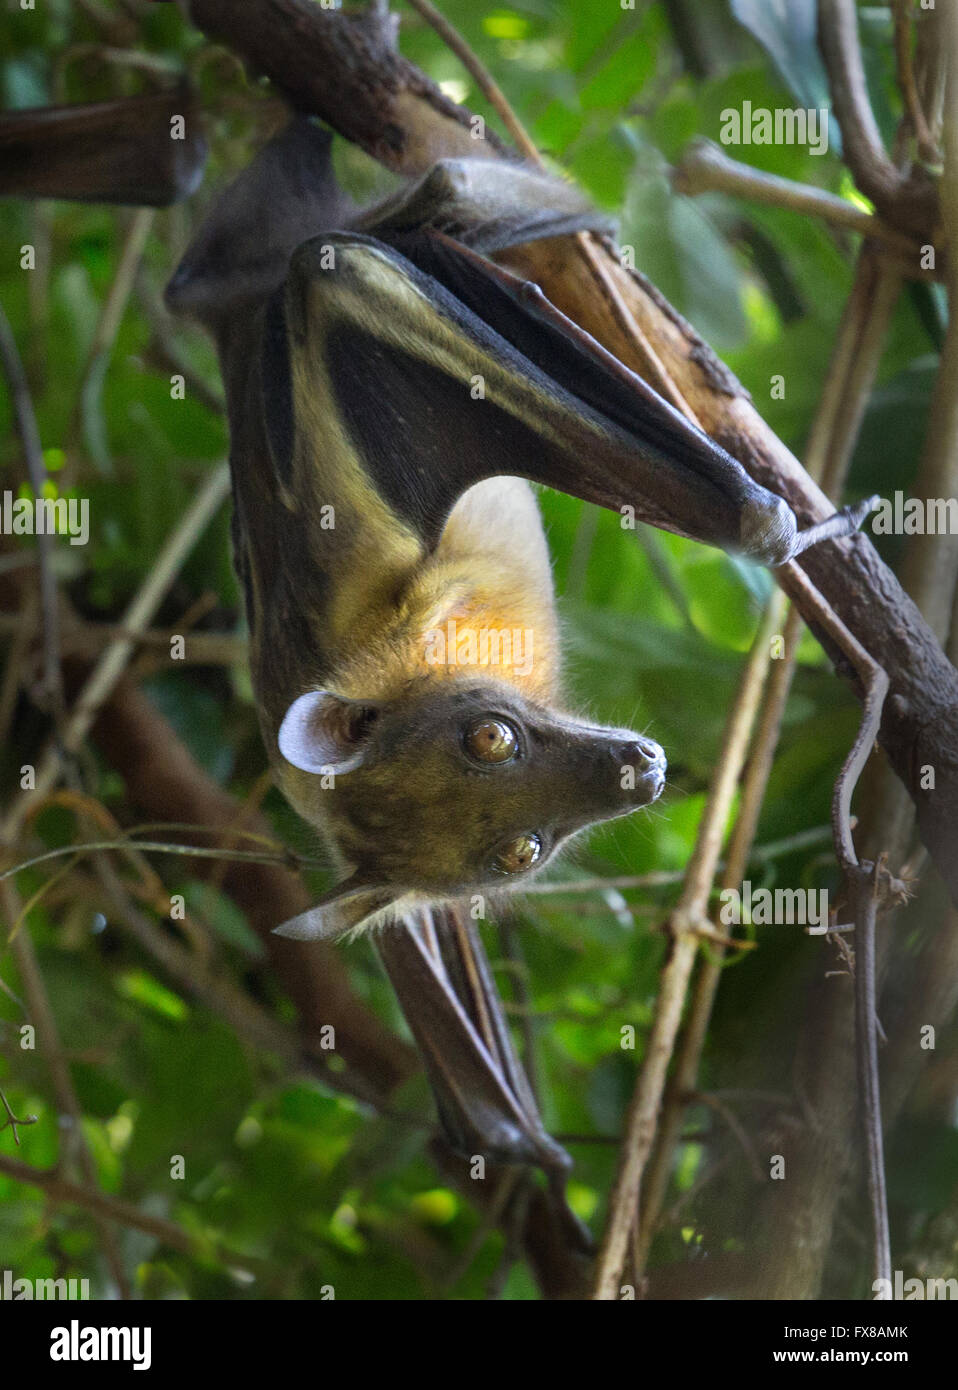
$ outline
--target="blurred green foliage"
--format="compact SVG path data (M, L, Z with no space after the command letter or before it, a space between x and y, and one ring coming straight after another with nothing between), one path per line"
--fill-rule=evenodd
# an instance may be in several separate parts
M73 1070L101 1186L253 1258L260 1273L251 1281L222 1259L190 1260L131 1230L119 1233L123 1258L143 1294L172 1298L317 1297L325 1284L349 1298L479 1297L499 1258L501 1241L490 1235L453 1288L444 1282L476 1230L476 1214L436 1176L419 1130L371 1114L350 1099L288 1075L199 1004L175 995L126 936L98 923L95 897L51 891L31 914L30 927ZM852 274L854 241L793 214L712 195L694 201L671 192L668 169L693 136L718 137L721 110L739 105L823 104L820 66L806 32L776 27L775 15L805 8L719 0L679 4L544 0L485 8L464 0L442 0L442 9L492 71L539 146L621 218L621 241L634 246L637 263L731 364L776 432L801 453ZM268 94L228 59L214 60L171 5L143 6L139 47L173 68L194 70L208 111L211 156L206 183L191 205L159 213L107 366L81 388L96 326L130 223L130 213L74 204L0 206L0 294L31 376L43 445L80 459L71 482L92 498L93 542L62 577L85 615L114 621L155 559L164 538L227 443L224 421L197 399L170 400L169 368L157 358L150 316L200 206L248 159L270 116ZM681 870L688 858L725 718L770 580L764 573L667 535L629 535L614 517L553 493L542 498L561 598L570 702L604 720L648 729L670 755L670 788L659 808L596 832L565 861L567 877ZM660 925L676 889L521 899L515 940L526 965L544 1117L554 1133L611 1137L619 1132L652 1009L663 952ZM855 705L806 638L758 838L762 845L825 825L832 781L857 722ZM936 349L934 304L900 302L849 484L852 494L907 486L920 451ZM6 15L0 51L3 102L10 107L89 99L137 89L135 70L94 61L76 45L103 41L87 12L62 0ZM265 767L245 672L195 669L152 675L147 688L203 766L242 799ZM86 1275L101 1294L111 1287L91 1220L0 1176L0 1265L27 1276ZM770 928L758 949L729 965L705 1062L705 1081L757 1047L797 968L821 947L796 933ZM8 952L0 956L0 1080L17 1115L37 1114L15 1151L9 1128L0 1133L0 1149L43 1167L57 1159L57 1119L43 1056L18 1049L21 987ZM219 966L287 1018L291 1010L263 969L261 947L227 900L184 879L176 862L156 861L165 883L211 931ZM160 619L173 623L199 597L210 595L205 627L242 629L224 512L190 558ZM463 68L419 17L403 9L402 50L454 96L498 124ZM738 153L769 172L847 194L847 179L834 150L819 159L797 146L761 146ZM616 1155L612 1144L576 1142L572 1203L599 1231ZM756 864L753 882L834 886L830 857L807 847ZM941 1196L940 1165L903 1166L891 1175L904 1222L916 1222ZM881 124L892 126L898 102L887 63L888 23L873 16L863 29ZM345 947L359 993L402 1027L368 943ZM695 1111L680 1157L678 1188L692 1186L715 1114ZM390 183L363 155L343 148L338 164L357 196ZM213 352L196 331L177 327L177 344L195 372L218 390ZM23 481L8 399L0 393L3 487ZM306 848L310 837L274 793L265 802L279 835ZM93 766L99 796L123 819L124 793L116 774ZM49 813L35 829L49 845L73 834L69 813ZM528 1271L514 1267L504 1297L536 1297ZM32 277L19 270L19 247L38 245L40 266ZM663 1236L657 1258L683 1258L679 1231ZM636 1025L638 1052L619 1049L622 1025ZM48 876L33 870L18 881L26 899ZM2 771L9 789L21 756L7 748ZM172 1154L186 1157L186 1181L170 1180ZM18 733L27 747L38 733L25 714ZM785 377L785 398L771 399L770 378ZM494 962L503 956L495 929L487 941ZM681 1220L694 1233L694 1201Z

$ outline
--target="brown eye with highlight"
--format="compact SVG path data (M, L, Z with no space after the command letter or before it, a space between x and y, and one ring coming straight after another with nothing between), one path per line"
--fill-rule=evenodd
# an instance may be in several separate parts
M495 858L495 866L498 871L507 874L516 874L531 868L540 858L542 846L541 841L537 835L530 833L521 836L501 847Z
M466 750L473 759L480 762L498 764L506 763L517 755L519 747L519 740L517 732L513 726L502 719L487 717L474 721L466 730L464 736L464 745Z

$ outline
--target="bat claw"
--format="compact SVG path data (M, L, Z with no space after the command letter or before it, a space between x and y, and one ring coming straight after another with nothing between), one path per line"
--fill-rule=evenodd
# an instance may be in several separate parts
M857 503L846 506L824 521L818 523L798 534L790 559L824 540L847 537L859 531L866 518L879 504L881 500L876 494Z

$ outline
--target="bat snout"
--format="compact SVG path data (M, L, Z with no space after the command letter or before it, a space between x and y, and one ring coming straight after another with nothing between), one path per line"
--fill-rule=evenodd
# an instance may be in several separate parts
M654 740L637 736L610 744L608 751L610 758L620 770L620 783L630 802L637 805L647 804L658 799L664 789L667 761L663 750Z
M588 812L597 821L614 818L650 804L659 798L664 788L667 763L664 752L657 742L626 729L594 729L589 729L589 737L579 748L575 772L577 787L576 794L583 816Z

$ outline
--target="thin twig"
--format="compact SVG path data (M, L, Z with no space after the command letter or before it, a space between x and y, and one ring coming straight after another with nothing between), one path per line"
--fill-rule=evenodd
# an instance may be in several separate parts
M21 932L16 935L12 943L13 954L23 985L31 1021L35 1027L53 1086L61 1125L67 1126L62 1150L67 1157L75 1157L85 1183L94 1189L97 1183L96 1165L82 1128L82 1112L62 1046L56 1021L29 933ZM101 1211L96 1218L104 1254L121 1297L128 1298L131 1291L113 1229ZM0 886L0 903L5 916L15 922L21 913L19 898L13 883Z
M707 907L726 824L746 755L758 708L773 636L779 627L781 611L777 597L766 609L748 659L736 699L730 712L681 898L669 922L673 936L670 954L663 971L652 1029L647 1043L645 1060L630 1103L618 1170L610 1199L609 1215L596 1270L594 1297L601 1300L615 1300L635 1225L642 1177L653 1141L668 1068L675 1045L688 986L699 945L699 930L708 925Z
M879 258L867 243L860 248L853 285L844 305L836 339L824 374L823 389L803 456L808 472L838 505L843 494L847 471L882 356L892 315L901 293L901 274L884 258Z
M215 468L165 543L153 567L123 617L122 625L134 634L145 629L153 617L182 563L228 494L230 485L229 466L225 462ZM77 749L87 733L100 707L120 677L134 649L135 638L121 638L106 650L88 678L64 724L61 741L67 755ZM60 762L57 749L48 747L37 769L34 790L22 793L9 810L0 829L0 844L10 844L15 840L20 823L34 797L45 794L57 780Z
M925 113L933 144L936 149L940 148L948 57L945 45L941 40L941 10L923 9L916 15L917 29L914 63L920 103Z
M911 34L912 0L894 0L893 7L895 49L898 84L908 116L908 120L914 133L919 157L927 163L934 165L940 163L941 156L930 131L918 93L914 67L912 59Z
M859 778L877 739L889 680L887 673L855 638L797 563L792 561L777 570L783 587L795 601L800 601L804 614L821 629L853 666L861 684L863 695L863 713L857 736L836 781L832 803L832 824L837 856L844 872L859 864L852 836L851 799Z
M136 831L124 831L112 812L100 801L92 795L82 793L71 788L64 788L52 792L34 802L24 824L35 821L37 816L49 806L62 807L97 826L107 835L111 835L118 839L126 839ZM158 877L142 854L131 843L124 856L140 877L139 890L146 898L155 897L162 885Z
M520 151L533 164L538 165L542 163L536 144L531 138L491 74L459 32L429 0L407 0L412 8L419 12L457 57L476 82L483 94L497 113Z
M384 1114L383 1097L352 1067L344 1065L334 1071L329 1066L329 1052L323 1049L320 1038L305 1030L298 1033L276 1019L225 977L213 974L210 968L171 937L159 931L149 919L130 899L112 866L105 860L97 863L97 873L123 926L158 963L185 999L196 999L227 1022L232 1031L258 1048L274 1053L295 1072L306 1072L321 1080L332 1089L347 1094ZM416 1124L414 1117L404 1116L407 1123Z
M15 1115L3 1090L0 1087L0 1103L6 1113L7 1118L0 1126L0 1132L8 1127L11 1129L15 1145L20 1146L20 1139L18 1133L18 1127L36 1124L38 1118L35 1114L20 1118Z
M860 189L875 201L876 194L886 202L900 192L902 179L887 153L869 99L858 32L858 14L854 0L818 0L818 38L828 77L833 106L842 134L844 158Z
M11 395L31 488L35 499L42 499L47 479L39 433L29 387L12 330L5 313L0 305L0 354ZM44 662L43 693L58 726L63 716L63 684L60 653L58 597L53 561L55 538L43 529L36 537L39 558Z
M291 851L272 852L264 851L247 851L217 847L213 848L177 843L126 838L71 844L53 849L23 861L0 873L0 882L11 879L24 870L66 856L74 856L78 859L85 855L114 850L128 850L132 848L142 852L160 853L195 858L221 859L263 864L279 864L288 866L292 863L301 868L325 868L323 861L296 855Z
M949 306L949 319L928 416L929 428L913 493L922 498L948 498L958 495L958 7L954 4L945 8L940 18L942 44L950 57L946 79L943 135L944 164L940 187L942 219L950 252L945 272ZM902 569L902 583L942 643L947 639L952 601L958 579L958 547L952 534L911 536Z
M248 657L248 640L231 633L201 630L185 633L178 627L151 629L138 633L118 623L88 621L71 614L61 633L61 646L64 654L92 657L118 639L130 639L139 647L150 653L149 660L155 664L162 656L170 664L175 660L178 669L188 665L241 665ZM35 618L22 611L16 613L0 611L0 634L25 634L28 641ZM173 636L184 636L184 653L174 658L169 655Z
M90 409L92 396L99 393L99 386L118 331L155 216L153 208L138 208L134 212L127 228L116 270L98 320L81 377L81 384L65 434L67 451L74 447L83 419Z
M672 173L672 183L677 192L692 196L705 192L717 191L824 220L895 248L907 254L918 275L918 243L912 238L887 225L876 215L866 212L844 198L821 189L762 171L730 157L709 139L699 138L690 143Z
M723 948L716 946L699 968L673 1072L664 1101L649 1170L634 1254L637 1273L641 1275L665 1200L675 1147L679 1137L687 1094L695 1087L708 1027L722 974ZM796 608L790 608L785 626L783 658L770 664L759 723L748 765L722 879L722 888L740 888L748 860L753 857L752 844L769 778L793 675L801 620Z
M876 925L880 878L884 865L880 862L860 865L850 877L850 903L855 921L855 956L854 975L856 1006L856 1051L868 1194L872 1220L874 1280L892 1280L889 1225L885 1181L878 1052L876 981Z
M50 1200L79 1206L89 1210L100 1221L105 1219L152 1236L163 1245L193 1258L207 1258L212 1254L229 1266L254 1270L261 1265L255 1257L231 1251L214 1238L196 1236L177 1224L153 1215L130 1203L104 1193L94 1186L75 1183L62 1176L57 1169L40 1169L0 1154L0 1173L14 1180L36 1187L45 1192Z

